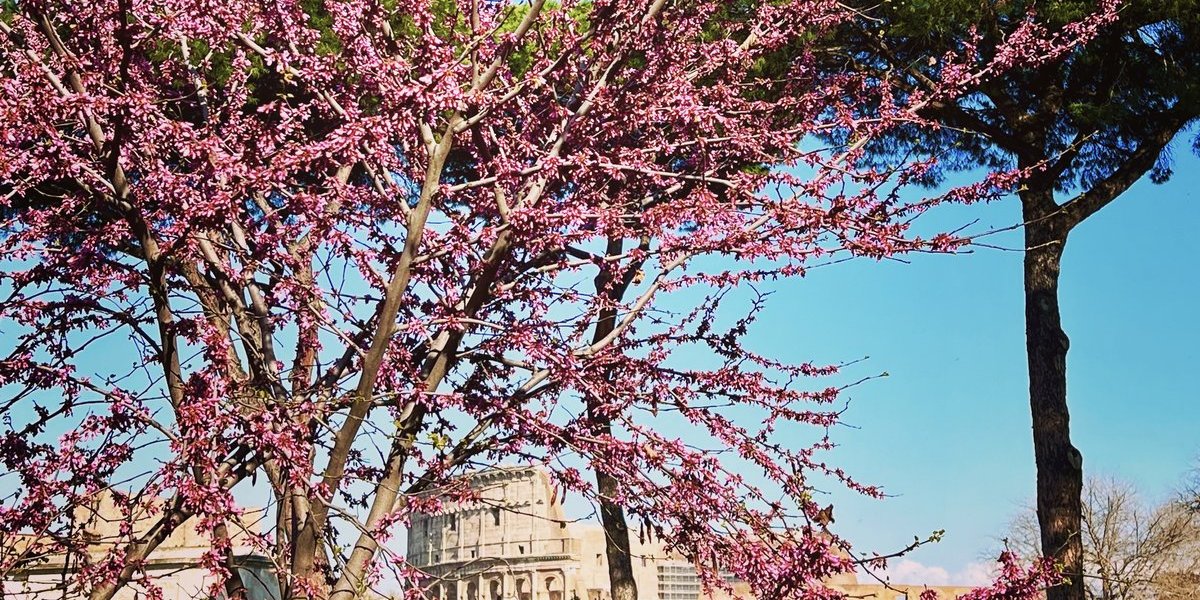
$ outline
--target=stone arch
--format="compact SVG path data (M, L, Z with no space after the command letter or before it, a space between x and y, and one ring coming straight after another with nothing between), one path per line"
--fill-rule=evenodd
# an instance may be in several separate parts
M545 578L544 583L548 600L563 600L563 589L562 580L555 575L550 575Z

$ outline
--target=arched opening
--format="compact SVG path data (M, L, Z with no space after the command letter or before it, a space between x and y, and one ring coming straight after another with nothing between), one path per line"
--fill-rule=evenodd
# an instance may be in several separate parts
M503 590L501 580L494 579L489 582L489 595L488 600L502 600L503 596Z
M547 593L547 600L563 600L563 590L562 579L552 575L545 578L545 586Z

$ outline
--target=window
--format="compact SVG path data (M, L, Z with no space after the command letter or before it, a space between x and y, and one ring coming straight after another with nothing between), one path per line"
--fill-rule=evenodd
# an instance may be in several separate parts
M456 527L457 521L456 515L452 514L448 516L448 523L450 531L456 531Z
M596 553L596 564L598 565L602 565L603 563L603 555L598 553L597 555Z
M475 550L471 550L470 553L470 557L472 558L476 558L477 554L477 551Z
M519 554L524 554L525 552L525 546L523 545L518 545L518 548Z
M499 508L492 508L491 511L494 526L500 526L500 518L501 512Z

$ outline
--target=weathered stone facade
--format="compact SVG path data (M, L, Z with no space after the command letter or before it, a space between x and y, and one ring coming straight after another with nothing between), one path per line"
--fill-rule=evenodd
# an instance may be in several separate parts
M208 597L207 591L214 581L213 576L202 566L201 559L211 546L209 537L197 531L193 521L175 530L152 554L145 564L146 575L160 591L164 600L191 600ZM74 586L74 578L82 556L39 552L40 540L34 536L23 536L0 549L22 557L23 566L0 581L0 597L17 600L69 600L81 598ZM266 514L261 510L249 510L243 516L242 522L230 528L236 567L246 587L248 600L277 600L279 587L272 563L249 547L246 533L258 531L258 523ZM103 556L120 537L120 526L126 518L118 512L107 494L98 495L94 507L77 509L72 516L75 523L92 542L91 553L93 559ZM134 600L149 597L146 587L135 581L117 593L116 600ZM132 518L134 535L143 533L155 519L150 515L136 515Z
M470 480L482 499L469 505L447 506L443 513L415 518L408 533L407 560L428 574L427 595L432 600L610 600L605 534L598 524L567 521L544 471L529 466L479 471ZM147 563L147 573L161 589L166 600L202 599L213 578L200 564L210 541L190 524L179 529L154 552ZM726 593L715 599L703 594L694 566L656 543L632 539L632 564L640 600L728 600ZM79 558L45 554L28 562L2 585L2 597L20 600L46 600L78 597L66 592ZM233 532L234 552L251 600L277 600L278 582L270 560L253 552L246 542L246 533L256 531L258 522L268 516L263 511L249 511ZM117 538L119 516L106 498L100 498L92 511L81 511L73 517L93 540L97 554ZM881 600L916 599L924 586L895 584L890 587L860 583L851 573L825 583L854 597ZM11 547L1 549L37 557L36 539L31 537ZM136 582L118 593L117 600L135 600L146 595ZM727 578L739 598L751 597L744 583ZM968 588L937 588L941 598L954 598ZM136 519L135 532L143 531L152 519Z
M604 532L598 525L567 521L543 470L527 467L485 470L472 477L471 484L482 498L476 504L448 507L443 513L415 519L410 525L407 556L409 562L430 574L429 596L441 600L605 600L609 599L608 569ZM641 597L668 600L697 600L700 588L692 564L667 555L656 543L640 544L634 539L634 572Z
M446 600L586 600L590 591L603 588L590 572L598 565L584 560L584 543L564 518L561 507L551 495L549 480L544 472L530 468L485 470L472 478L471 485L479 492L481 500L477 504L449 507L444 513L415 518L409 527L407 557L409 563L424 569L431 577L430 596Z
M567 522L545 472L534 467L509 467L481 471L471 478L470 485L479 493L480 501L467 505L448 505L440 514L418 517L410 524L406 559L429 575L426 595L433 600L606 600L610 598L604 530L597 524ZM634 575L640 600L713 600L703 593L693 564L666 552L660 544L631 542ZM900 584L886 585L859 583L853 574L846 574L826 583L854 597L882 600L916 599L925 586ZM935 588L941 598L953 598L969 589L962 587ZM746 585L729 577L736 597L749 598Z

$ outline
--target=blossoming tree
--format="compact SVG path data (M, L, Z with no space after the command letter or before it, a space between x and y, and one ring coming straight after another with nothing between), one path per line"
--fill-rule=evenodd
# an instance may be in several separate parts
M1111 6L1062 34L1022 27L1014 44L983 65L970 53L944 56L943 79L931 93L893 101L886 80L819 68L822 36L855 15L828 0L783 0L730 10L718 1L614 0L510 3L475 0L25 0L5 3L0 24L0 219L3 427L0 437L6 495L0 507L0 574L49 554L73 553L79 565L62 583L69 593L105 600L127 585L155 594L145 563L172 531L191 522L212 541L205 562L231 598L245 592L232 564L230 539L241 522L235 491L268 488L272 526L253 540L274 563L284 598L353 598L384 579L417 589L418 574L388 544L410 516L470 495L460 475L479 466L520 459L547 464L558 485L596 501L610 539L616 583L632 522L694 560L707 582L719 585L718 565L731 569L762 599L838 597L820 581L857 565L845 542L827 532L812 494L812 478L835 479L864 494L880 494L825 461L839 388L808 383L837 367L787 363L754 353L744 341L764 298L735 292L842 254L875 257L954 246L948 234L924 240L906 233L912 217L937 201L973 201L1014 180L1011 172L914 205L897 192L929 163L870 169L859 164L865 143L899 123L920 124L919 106L1011 65L1052 59L1113 17ZM108 490L123 521L117 538L97 546L71 517ZM1022 572L1010 561L1003 580L978 598L1025 597L1049 571ZM805 443L787 442L806 428L815 434ZM815 137L846 143L814 149Z

